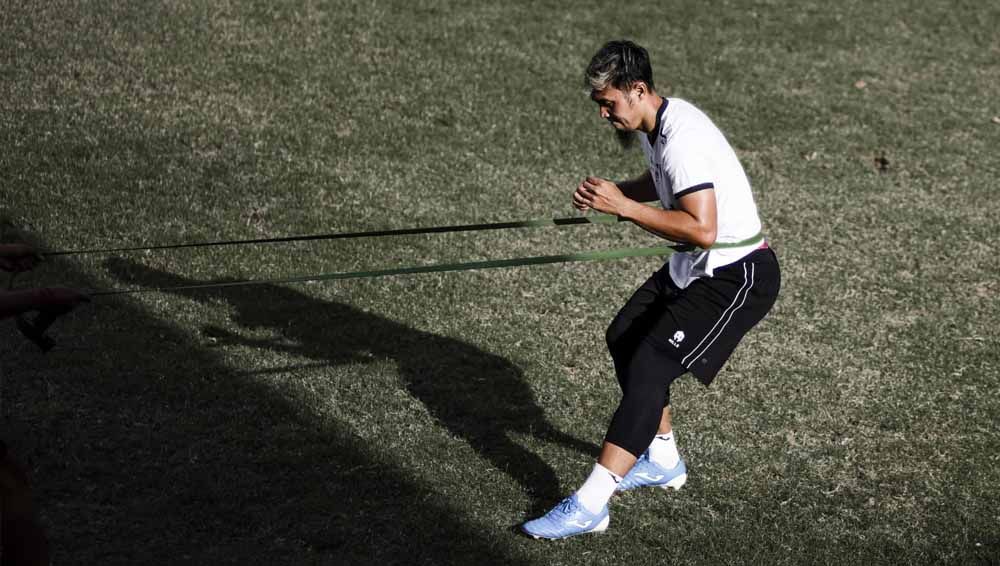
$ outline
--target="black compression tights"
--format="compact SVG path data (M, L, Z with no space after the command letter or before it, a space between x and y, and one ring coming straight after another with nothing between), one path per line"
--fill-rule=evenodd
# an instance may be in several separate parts
M654 438L664 409L669 403L669 389L672 382L687 371L680 364L668 356L647 339L641 339L636 343L615 335L609 330L608 343L614 362L618 380L624 394L609 426L605 441L624 449L637 457L645 451Z

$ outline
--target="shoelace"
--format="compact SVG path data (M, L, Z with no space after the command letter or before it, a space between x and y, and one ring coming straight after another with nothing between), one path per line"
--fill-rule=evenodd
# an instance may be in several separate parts
M561 513L569 515L573 513L575 509L574 500L570 497L571 498L567 498L560 503L559 508Z

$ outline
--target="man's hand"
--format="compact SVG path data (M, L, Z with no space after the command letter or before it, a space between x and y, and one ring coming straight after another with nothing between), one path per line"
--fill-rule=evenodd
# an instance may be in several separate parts
M63 310L67 311L82 303L91 301L89 296L77 290L69 288L52 287L36 289L35 304L38 310L43 311L51 309L56 310Z
M32 247L25 244L2 244L0 247L0 269L9 272L22 272L31 270L43 259Z
M81 303L90 302L89 296L74 289L53 287L55 288L45 288L23 289L6 292L0 292L0 319L11 317L34 311L55 315L65 314Z
M578 187L573 196L574 207L581 211L593 209L603 213L623 216L626 208L634 202L626 197L615 183L607 180L595 177L587 177Z

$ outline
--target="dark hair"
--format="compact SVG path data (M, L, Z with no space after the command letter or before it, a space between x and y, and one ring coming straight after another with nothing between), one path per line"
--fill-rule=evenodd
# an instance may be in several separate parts
M651 89L655 90L648 52L642 47L628 40L619 40L606 43L592 58L585 72L585 86L593 90L601 90L610 86L621 90L625 90L631 87L637 82L642 81Z

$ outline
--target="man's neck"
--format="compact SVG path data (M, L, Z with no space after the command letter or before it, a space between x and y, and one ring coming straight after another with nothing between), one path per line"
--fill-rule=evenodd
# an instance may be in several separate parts
M641 122L639 130L648 135L655 133L658 121L658 114L663 101L663 98L658 95L653 91L648 97L644 97L643 104L643 110L644 116Z

